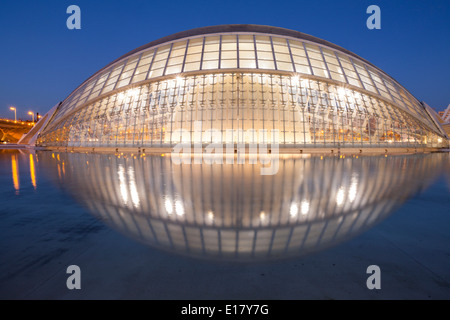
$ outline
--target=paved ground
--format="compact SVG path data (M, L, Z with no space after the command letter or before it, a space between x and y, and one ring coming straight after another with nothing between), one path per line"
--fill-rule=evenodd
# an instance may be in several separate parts
M337 247L302 258L279 262L237 265L190 259L155 250L128 239L105 226L40 176L37 186L46 188L45 194L35 192L31 186L21 185L21 194L2 203L0 210L0 298L9 299L287 299L450 299L450 195L447 183L442 177L424 193L410 200L400 209L382 223L358 237ZM67 290L66 285L66 267L72 263L81 267L81 290ZM366 268L373 263L381 267L381 290L368 290L366 286ZM0 188L0 197L5 200L7 186Z

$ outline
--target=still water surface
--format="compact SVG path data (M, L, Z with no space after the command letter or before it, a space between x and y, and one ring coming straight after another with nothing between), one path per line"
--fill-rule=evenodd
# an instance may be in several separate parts
M44 151L0 150L1 171L2 219L8 220L15 211L29 212L13 226L26 233L33 223L52 224L36 211L40 202L45 201L47 211L59 211L62 216L73 211L85 216L86 210L101 222L92 229L89 225L79 228L78 235L95 231L105 225L135 240L151 247L193 257L229 261L256 261L298 257L337 245L360 234L381 222L406 201L444 176L449 164L449 154L442 153L413 155L347 156L281 156L277 173L273 175L260 175L260 164L251 164L248 160L243 164L174 164L168 155L102 154L69 153ZM74 226L62 224L58 228L73 230ZM445 198L437 201L449 201Z

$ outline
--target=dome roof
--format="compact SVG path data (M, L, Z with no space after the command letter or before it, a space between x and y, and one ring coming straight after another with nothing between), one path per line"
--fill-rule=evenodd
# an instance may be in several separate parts
M275 35L289 37L316 43L338 50L361 60L375 68L378 68L352 52L328 41L294 30L278 27L262 25L246 24L227 24L229 25L206 26L179 32L150 42L127 53L115 60L100 70L100 71L108 67L118 61L131 55L146 49L165 43L185 38L213 34L241 33Z

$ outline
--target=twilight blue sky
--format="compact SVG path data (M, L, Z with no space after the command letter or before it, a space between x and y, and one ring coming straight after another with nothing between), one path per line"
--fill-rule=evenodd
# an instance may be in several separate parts
M15 117L9 109L10 104L17 107L19 118L28 119L27 112L31 110L43 114L54 105L68 96L79 84L108 63L131 50L158 38L181 31L203 26L225 24L257 24L277 26L300 31L335 43L361 56L388 73L420 100L439 110L450 104L450 2L446 0L419 1L377 0L304 1L300 0L238 0L205 1L116 0L103 1L93 0L57 0L43 1L1 0L0 8L0 117ZM76 3L81 9L81 30L68 30L66 26L66 7ZM366 9L371 3L381 7L381 30L370 30L366 28Z

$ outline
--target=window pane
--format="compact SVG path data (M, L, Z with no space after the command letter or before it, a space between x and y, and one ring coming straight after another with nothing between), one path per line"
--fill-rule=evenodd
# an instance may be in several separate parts
M185 53L185 48L181 48L181 49L172 50L170 57L170 59L177 57L183 57Z
M274 63L273 61L265 60L259 60L258 58L258 65L260 69L275 69Z
M111 73L110 78L115 76L120 75L118 74L122 71L123 65L124 64L120 65L116 67L115 68L113 72Z
M328 64L333 64L338 66L339 64L338 59L337 61L336 57L327 55L324 54L325 59Z
M195 54L190 54L186 56L186 63L197 62L197 61L199 62L201 58L201 54L199 53Z
M298 41L293 40L289 40L289 44L291 49L292 54L300 55L301 56L305 56L304 48L303 47L303 43Z
M188 50L187 54L201 53L202 52L203 38L197 38L193 39L190 39L189 44Z
M322 57L321 52L320 52L318 47L314 45L309 44L305 44L306 50L307 48L308 55L310 59L322 60Z
M322 68L313 67L313 71L315 76L325 77L328 78L328 74L326 70Z
M173 43L172 50L172 52L179 50L182 50L184 55L184 52L186 47L187 41L179 41L181 42L177 42Z
M211 69L217 69L218 67L218 60L212 60L210 61L206 60L206 61L204 60L202 65L202 69L206 70Z
M185 65L184 70L185 72L192 71L196 71L200 69L200 62L198 61L199 62L187 63Z
M219 52L217 51L215 52L205 52L203 58L203 60L218 60L219 56Z
M277 66L278 70L289 71L293 71L293 68L292 63L282 62L277 61Z
M146 73L148 72L142 72L138 74L135 74L133 78L132 83L135 83L140 81L145 80L146 76Z
M269 60L273 60L273 56L272 52L258 52L258 59Z
M307 61L306 57L293 56L294 62L296 64L301 64L307 66L309 66L308 59Z
M286 39L282 38L272 37L273 47L274 45L274 51L277 52L289 54L289 48L288 50Z
M239 54L239 58L242 59L253 59L255 58L255 54L254 51L241 51L240 49Z
M275 55L277 62L280 61L287 62L291 62L291 58L289 54L281 53L275 53Z
M263 43L270 44L270 38L267 36L257 36L255 37L257 44Z
M341 73L343 72L336 72L330 71L332 79L343 82L345 82L345 78L343 74Z
M237 57L237 52L235 51L222 51L222 55L221 58L224 59L236 59Z
M338 53L338 56L341 63L342 67L346 69L351 70L353 69L351 62L348 57Z
M138 67L136 70L135 75L141 74L143 73L147 73L149 66L150 65L145 65Z
M149 78L158 77L158 76L162 76L164 69L165 68L159 68L161 69L152 70L149 75Z
M106 86L116 83L116 82L118 79L118 75L117 75L113 77L110 77L106 83Z
M205 41L205 45L214 44L219 44L220 42L220 37L218 36L207 36Z
M239 35L239 45L241 45L241 43L253 43L254 39L253 41L253 36L251 35Z
M166 70L166 75L170 74L179 73L181 72L181 69L182 65L180 64L178 65L172 66L168 66Z
M314 67L319 68L325 70L326 70L325 64L321 61L316 60L314 59L310 59L311 65Z
M222 39L222 50L231 50L236 51L237 49L236 40L236 36L223 36Z
M106 85L102 91L102 94L106 93L112 90L114 86L114 82L113 84L111 84L107 86Z
M271 45L269 44L265 44L257 43L257 47L258 53L259 55L259 52L263 51L268 52L272 52L271 47Z
M183 62L184 56L177 56L179 57L170 58L168 65L171 66L169 65L174 65L181 64Z
M239 51L247 50L248 51L254 51L254 44L253 42L249 43L241 43L240 41L239 46Z
M161 60L159 61L155 61L152 66L152 70L164 67L166 63L166 60Z
M131 70L123 72L120 78L121 80L131 77L134 71L134 69L131 69Z
M249 60L241 59L240 62L240 68L256 68L256 61L254 60Z
M206 37L204 51L207 52L215 51L219 51L220 43L220 37L218 36L209 36L211 37Z
M119 81L116 87L116 88L120 88L120 87L128 85L130 81L130 78L127 79Z
M152 60L154 54L154 50L152 50L149 52L144 53L139 62L139 66L145 65L146 64L150 64Z
M311 74L310 67L307 65L299 64L295 64L296 70L296 72L307 74Z
M215 44L209 44L205 45L205 52L218 51L219 51L219 43Z
M270 38L266 36L256 36L256 45L258 52L258 56L259 58L260 51L272 52L272 46L271 48Z
M125 68L124 67L124 72L131 70L134 70L137 64L137 59L135 59L131 62L128 62Z
M159 48L158 49L156 54L155 61L157 61L166 60L168 56L170 47L170 45L166 45Z

